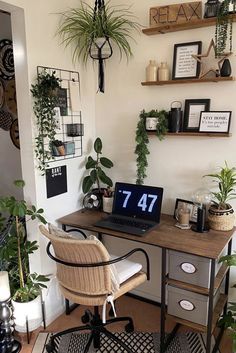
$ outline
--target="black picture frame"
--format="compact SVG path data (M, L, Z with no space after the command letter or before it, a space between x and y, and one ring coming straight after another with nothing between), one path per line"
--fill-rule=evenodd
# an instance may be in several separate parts
M201 112L199 126L199 132L206 133L229 133L230 128L231 118L232 111L204 111L206 112Z
M183 130L186 132L197 132L199 131L199 127L201 112L204 111L209 111L210 109L210 99L186 99L185 101L184 116Z
M181 205L181 203L185 203L188 204L188 208L190 209L190 223L192 223L196 224L197 222L197 216L198 204L195 203L191 201L178 198L176 200L174 212L174 217L177 221L176 215L176 211Z
M193 42L174 44L173 66L172 73L172 80L178 80L198 78L200 73L200 63L191 56L193 55L197 55L201 54L202 45L202 41L197 41Z

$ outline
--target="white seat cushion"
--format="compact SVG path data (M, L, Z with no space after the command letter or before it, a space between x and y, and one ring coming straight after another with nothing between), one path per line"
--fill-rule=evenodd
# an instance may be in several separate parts
M128 260L124 259L126 260L123 260L114 264L114 266L116 269L117 274L116 274L118 278L119 284L121 284L130 278L137 273L141 271L142 267L143 266L139 263L138 263ZM118 257L114 255L110 255L111 260L116 258Z

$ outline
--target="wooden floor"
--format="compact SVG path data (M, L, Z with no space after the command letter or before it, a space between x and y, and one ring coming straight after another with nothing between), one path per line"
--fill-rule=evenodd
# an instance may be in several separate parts
M133 318L136 332L137 331L159 332L160 308L154 305L145 303L136 299L125 296L116 301L117 316L125 316L129 315ZM84 311L86 307L81 306L75 310L68 316L64 314L62 315L50 325L47 327L45 331L54 332L62 330L71 327L76 326L80 326L81 324L80 318ZM26 337L22 336L18 337L22 341L23 347L20 353L31 353L32 351L33 345L37 336L38 332L43 331L42 328L32 333L30 344L27 344ZM221 353L232 353L232 348L231 339L226 331L222 340L221 345ZM121 324L115 324L109 329L116 331L120 331L124 330L124 326ZM168 320L166 324L166 328L169 332L175 324ZM186 331L190 329L182 326L181 331Z

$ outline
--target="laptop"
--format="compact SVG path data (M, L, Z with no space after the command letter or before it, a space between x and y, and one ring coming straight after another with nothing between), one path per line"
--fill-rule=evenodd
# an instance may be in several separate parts
M117 182L115 185L114 197L112 213L108 217L97 222L93 225L100 227L141 236L145 234L152 229L157 226L160 221L161 209L163 193L163 188L151 186Z

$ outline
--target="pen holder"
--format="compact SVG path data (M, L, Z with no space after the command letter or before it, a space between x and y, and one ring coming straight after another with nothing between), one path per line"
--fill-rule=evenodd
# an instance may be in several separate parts
M107 197L103 196L103 211L107 213L111 213L112 211L113 201L113 197Z

